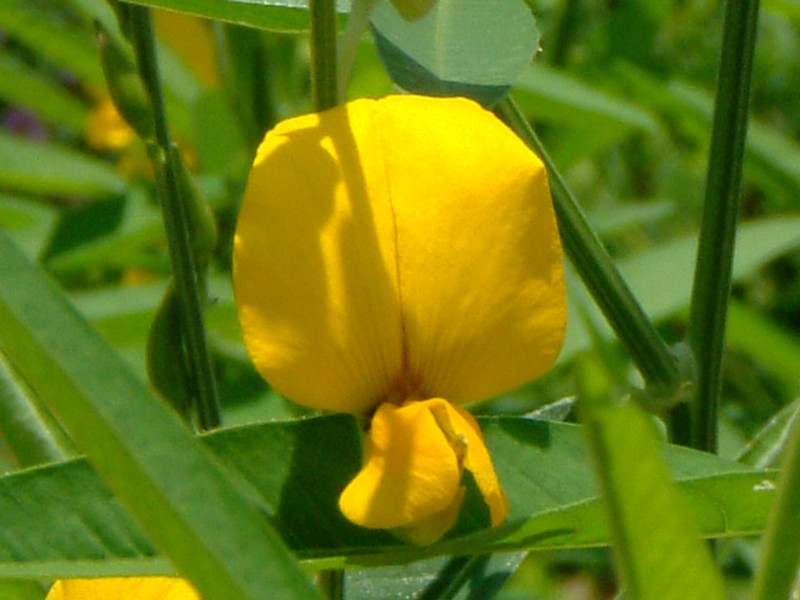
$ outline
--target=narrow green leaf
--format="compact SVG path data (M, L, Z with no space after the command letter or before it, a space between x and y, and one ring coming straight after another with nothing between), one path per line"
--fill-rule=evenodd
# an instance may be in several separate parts
M784 382L788 389L795 389L800 379L800 336L741 301L733 300L729 306L729 313L727 329L727 343L729 347L745 352L759 363L777 375Z
M0 352L0 437L10 449L20 467L25 467L62 460L74 453L72 446L50 413L41 404L24 381L20 378L4 355Z
M53 143L43 144L13 137L9 134L0 132L0 185L7 189L23 193L68 196L81 196L95 198L121 194L125 188L125 182L113 169L111 165L73 150Z
M685 498L673 483L662 458L652 418L631 402L619 403L610 398L605 372L589 361L582 363L580 408L594 459L595 468L605 502L611 540L626 595L635 600L721 600L725 597L723 587L708 550L694 524Z
M308 9L309 5L308 0L229 0L225 1L215 0L134 0L132 3L155 8L162 8L192 14L197 16L276 31L291 32L307 31L309 27ZM339 25L343 25L345 16L349 11L349 0L337 0L336 4L337 12L340 16Z
M104 82L102 72L93 41L86 28L67 26L63 15L50 9L43 3L32 3L26 0L4 0L0 5L0 20L5 34L47 57L55 64L63 67L70 71L84 82L96 86L102 86Z
M279 598L315 598L309 583L275 533L253 505L241 495L217 462L197 443L175 414L151 395L141 381L133 377L111 348L82 321L55 286L24 258L4 235L0 239L0 347L65 427L80 448L89 456L99 473L154 540L207 600L263 600L264 589ZM15 546L32 543L29 534L17 538L4 530L4 545L17 539ZM38 528L38 517L23 519L21 525ZM71 540L74 550L78 546L78 540Z
M773 468L778 467L780 462L783 458L791 429L798 420L800 413L800 400L796 400L784 407L774 415L767 424L762 427L752 439L741 451L736 459L744 464L753 465L759 468Z
M0 54L0 97L11 105L22 106L31 110L42 120L56 127L67 127L75 133L82 134L88 113L88 107L65 89L65 88L46 78L42 74L27 67L7 55Z
M0 227L25 253L32 260L37 260L47 244L57 219L57 209L51 206L33 199L7 195L0 192Z
M488 6L485 0L439 0L426 15L413 23L402 18L390 2L377 4L371 19L372 28L378 50L390 76L397 85L411 92L436 96L463 95L490 106L498 102L538 52L539 34L534 17L524 3L514 0L493 0Z
M777 484L776 496L762 543L762 550L754 583L753 600L770 600L790 598L792 587L797 580L798 566L800 562L800 519L796 518L800 510L800 423L796 419L789 435L789 439Z

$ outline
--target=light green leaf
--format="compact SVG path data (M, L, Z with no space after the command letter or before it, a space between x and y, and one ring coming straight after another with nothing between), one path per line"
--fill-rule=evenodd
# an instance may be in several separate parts
M586 361L581 364L581 393L579 406L594 459L595 470L603 494L610 535L622 586L627 597L638 600L723 600L724 592L721 579L688 509L687 500L674 484L664 463L652 417L630 401L619 402L611 398L605 372L595 364Z
M17 138L5 133L0 132L0 185L6 189L24 193L66 196L103 197L122 193L125 188L125 182L113 169L111 165L73 150L53 143L43 144Z
M372 29L380 55L393 81L402 88L411 92L436 96L463 95L490 106L500 100L538 52L539 33L533 16L525 3L516 0L439 0L425 16L414 22L405 21L390 3L385 1L377 5L371 19Z
M133 3L156 8L162 8L192 14L197 16L276 31L293 32L309 30L308 0L135 0ZM349 0L336 0L336 11L341 15L349 13Z
M221 467L198 443L175 414L159 401L132 375L115 353L77 314L50 280L28 262L5 236L0 236L0 348L87 455L112 490L184 576L189 578L206 600L263 600L264 589L278 598L316 598L308 580L257 508L240 493ZM30 512L17 523L22 530L1 532L3 552L17 552L27 547L34 557L52 556L56 549L46 541L55 530L39 529L44 536L34 540L30 530L41 527L38 514ZM91 533L82 551L99 558L102 538L120 552L143 548L140 535L133 537L134 547L113 522ZM69 539L65 559L73 558L81 547L79 539ZM12 486L7 496L12 503L20 490ZM52 492L46 495L60 503L63 499Z

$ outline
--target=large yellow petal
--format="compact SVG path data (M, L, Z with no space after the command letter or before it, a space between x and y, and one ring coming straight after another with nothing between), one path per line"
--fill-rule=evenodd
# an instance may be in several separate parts
M198 595L188 583L181 579L165 577L132 577L128 578L67 579L56 581L45 600L200 600Z
M370 410L397 388L402 369L402 335L396 279L395 231L387 190L382 140L373 101L361 101L323 113L287 120L267 135L258 152L241 209L235 240L234 263L235 293L246 346L258 370L277 389L296 402L316 408L355 413Z
M419 397L442 397L457 403L483 399L506 391L540 375L556 360L563 339L566 315L561 246L543 164L521 141L490 113L470 101L455 99L440 101L416 97L388 97L379 103L386 167L397 230L398 275L403 313L408 376Z
M235 242L234 283L246 344L259 371L282 393L307 406L349 412L366 411L383 401L440 397L459 403L490 397L532 379L552 364L560 348L566 320L561 250L543 164L491 114L469 100L395 96L377 101L362 100L316 115L286 121L267 136L260 150L245 195Z
M350 521L368 528L395 529L418 523L441 512L450 520L438 535L443 534L452 524L458 513L446 510L461 500L461 466L454 450L430 409L429 402L419 401L399 406L389 403L382 404L374 415L366 443L363 468L344 490L339 501L341 511Z

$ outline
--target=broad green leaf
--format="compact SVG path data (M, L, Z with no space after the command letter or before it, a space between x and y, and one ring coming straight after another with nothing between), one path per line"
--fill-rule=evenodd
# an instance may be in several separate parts
M410 92L438 96L460 95L470 97L489 107L500 100L538 52L539 32L529 8L518 0L439 0L425 16L414 22L405 21L388 1L380 2L374 10L371 23L376 45L390 76L397 85Z
M75 133L82 134L88 113L88 107L64 88L42 74L27 67L5 54L0 54L0 97L9 104L26 107L31 110L42 120L55 127L67 127Z
M263 600L263 591L269 589L277 598L316 598L308 580L262 515L238 490L219 463L197 442L176 415L155 398L140 380L133 376L114 352L76 313L55 285L25 259L5 236L0 236L0 348L57 417L78 447L89 457L103 479L183 575L189 578L207 600ZM18 522L23 531L2 531L4 552L37 546L33 557L46 552L47 538L53 531L42 530L44 539L33 540L30 528L39 528L39 515L30 512ZM106 538L113 548L132 550L114 524L93 533L83 550L99 558L98 540ZM80 545L80 540L70 539L67 560ZM7 496L13 502L18 490L10 489ZM47 496L59 502L64 499L51 492Z
M109 164L69 148L52 143L38 143L13 137L9 134L0 132L0 186L6 189L23 193L66 196L80 196L94 198L120 194L125 190L125 182L113 169Z
M494 596L527 556L527 552L517 552L467 557L437 558L400 566L348 571L346 578L346 599L351 600L429 600L440 599L467 600L488 600Z
M608 538L602 504L598 500L580 426L515 417L484 418L480 421L500 480L512 504L509 523L495 532L481 529L481 502L467 506L458 527L465 536L452 538L426 549L405 545L386 533L360 529L346 521L337 510L338 495L360 467L361 442L356 419L344 414L293 421L275 422L224 429L201 438L223 463L232 469L290 547L312 569L388 565L438 555L458 555L500 550L571 548L608 544ZM94 571L98 574L155 574L170 571L166 562L157 559L156 550L86 462L78 460L0 478L0 576L73 576ZM760 484L773 478L775 472L753 470L710 455L670 446L665 453L674 474L689 497L688 501L705 536L746 535L761 531L773 495Z
M309 30L308 0L143 0L135 0L133 3L156 8L163 8L207 18L276 31L293 32ZM349 12L349 2L345 0L336 0L337 11L341 16Z
M652 418L630 400L620 402L612 398L605 373L596 364L586 361L581 364L581 394L579 406L605 505L610 537L622 586L627 597L637 600L721 600L725 597L722 582L706 545L701 539L685 498L674 484L664 462Z

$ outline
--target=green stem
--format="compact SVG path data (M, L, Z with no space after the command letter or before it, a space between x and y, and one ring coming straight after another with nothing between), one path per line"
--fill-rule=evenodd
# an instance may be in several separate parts
M778 479L776 498L771 510L763 540L759 564L755 579L753 600L768 600L791 597L791 590L797 575L800 555L800 520L797 516L800 509L800 421L796 421L792 428L787 450Z
M744 147L747 127L750 86L758 17L758 0L727 0L726 11L716 97L716 102L705 198L691 304L688 337L696 361L697 377L692 413L692 447L711 452L716 451L717 412L721 390L721 376L727 308L729 298L737 219L739 210Z
M659 395L671 394L677 390L681 382L681 375L677 361L646 315L620 274L602 243L589 225L582 210L536 134L512 98L506 98L498 108L499 114L518 134L526 144L539 154L549 171L554 204L565 249L582 279L619 338L627 348L649 386Z
M150 9L141 6L129 5L134 46L141 75L150 97L154 115L156 141L163 153L166 173L164 191L160 199L179 304L189 369L196 387L199 428L206 430L218 427L221 422L215 379L206 337L201 297L194 258L191 248L185 199L181 197L177 168L172 157L170 138L158 69L153 28Z
M312 92L315 111L322 111L336 106L339 102L339 93L337 81L337 20L334 0L310 0L310 11L312 66Z

